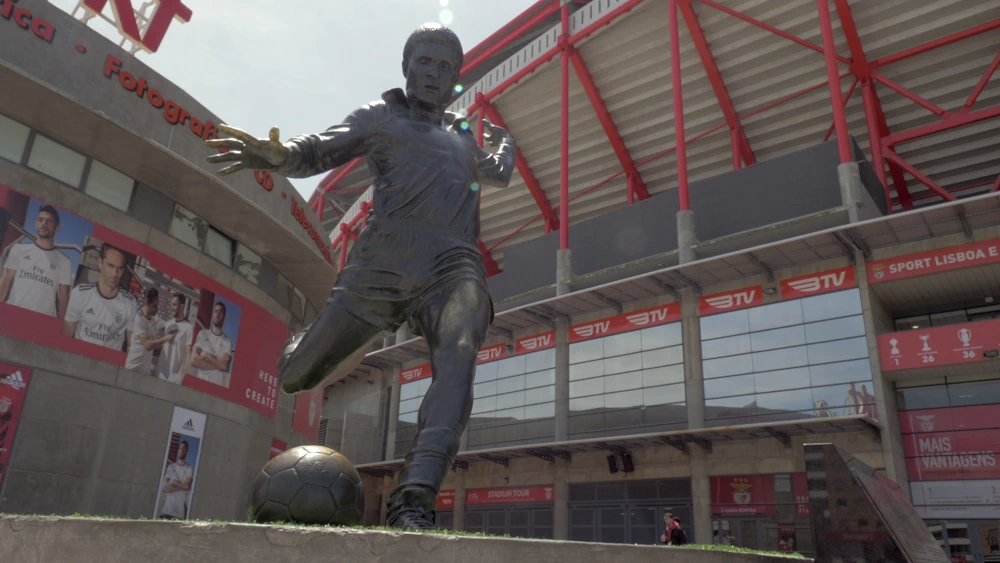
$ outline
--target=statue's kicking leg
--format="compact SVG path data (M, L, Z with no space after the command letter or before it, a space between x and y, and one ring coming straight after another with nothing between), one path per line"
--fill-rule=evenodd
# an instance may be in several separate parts
M338 380L350 373L363 359L371 344L383 330L337 305L337 297L335 293L315 320L308 326L288 340L278 361L278 375L284 392L291 394L314 389L327 379Z
M388 499L387 525L405 529L425 529L434 527L436 499L444 479L458 450L461 436L470 417L473 401L473 384L478 352L486 336L490 321L491 309L490 298L482 283L471 279L464 279L433 295L423 303L418 313L420 328L429 345L431 355L432 381L420 408L417 434L399 477L398 485Z

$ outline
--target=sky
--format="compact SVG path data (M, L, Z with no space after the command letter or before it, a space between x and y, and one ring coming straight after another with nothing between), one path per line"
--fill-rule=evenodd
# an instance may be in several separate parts
M140 52L138 57L230 124L265 138L271 126L279 126L283 141L300 134L319 132L342 121L353 109L378 98L386 90L404 85L401 67L401 53L408 35L424 22L444 23L456 31L466 52L529 7L537 0L283 0L184 0L193 13L190 23L173 21L158 51L152 55ZM309 197L322 176L290 180L304 197ZM95 18L88 25L118 43L120 36L112 25ZM50 0L51 4L71 13L77 0ZM104 13L113 18L109 2ZM133 7L139 7L142 0L133 0Z

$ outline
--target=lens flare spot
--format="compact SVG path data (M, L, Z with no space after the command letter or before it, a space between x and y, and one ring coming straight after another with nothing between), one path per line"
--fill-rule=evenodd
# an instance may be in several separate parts
M464 89L463 85L459 84L456 84L454 88L454 89L456 93L460 93L464 91Z
M443 9L439 15L439 19L440 23L446 26L450 25L454 19L454 15L449 9Z
M472 191L476 192L477 191L480 189L480 184L475 182L473 182L470 187Z
M467 130L469 129L469 125L467 121L462 121L464 122L461 122L460 126L462 130Z

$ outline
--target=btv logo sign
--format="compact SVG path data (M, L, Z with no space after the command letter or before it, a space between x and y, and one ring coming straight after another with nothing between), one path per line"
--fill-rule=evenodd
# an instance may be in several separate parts
M502 358L505 354L505 345L498 345L480 350L477 355L478 362L482 363Z
M782 281L782 298L795 298L835 291L855 286L856 280L853 266L848 266L843 268Z
M668 321L670 314L669 306L632 314L626 315L626 319L630 324L638 326L655 325L662 324Z
M699 311L702 316L709 315L726 311L742 309L763 304L763 291L762 286L756 286L751 288L747 288L729 292L711 295L703 297L699 300Z
M522 339L517 342L519 348L528 351L541 350L549 348L554 345L554 332L550 332L535 336Z
M179 0L154 0L156 7L154 14L146 23L146 18L142 18L146 24L145 31L145 35L140 35L139 22L130 0L111 0L111 6L114 13L116 26L121 34L148 53L153 53L157 51L173 18L185 24L190 21L193 12ZM83 0L82 5L89 13L99 16L107 4L109 0Z
M404 381L409 381L420 378L422 373L423 369L422 367L412 369L401 372L401 376Z
M573 331L579 338L588 338L605 334L609 331L611 322L607 320L597 322L583 325L577 327L573 327Z

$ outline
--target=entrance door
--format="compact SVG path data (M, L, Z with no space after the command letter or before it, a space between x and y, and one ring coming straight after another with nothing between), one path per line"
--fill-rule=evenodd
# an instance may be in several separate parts
M533 507L523 506L513 507L482 509L466 509L465 531L482 532L497 535L509 535L513 537L549 539L553 539L553 509L549 506Z
M633 506L629 508L629 525L630 543L642 545L652 545L658 543L660 534L657 533L657 520L662 520L662 516L658 516L658 512L657 507L643 506Z
M752 549L761 549L761 523L759 519L720 519L713 520L713 543L717 544L730 545Z

